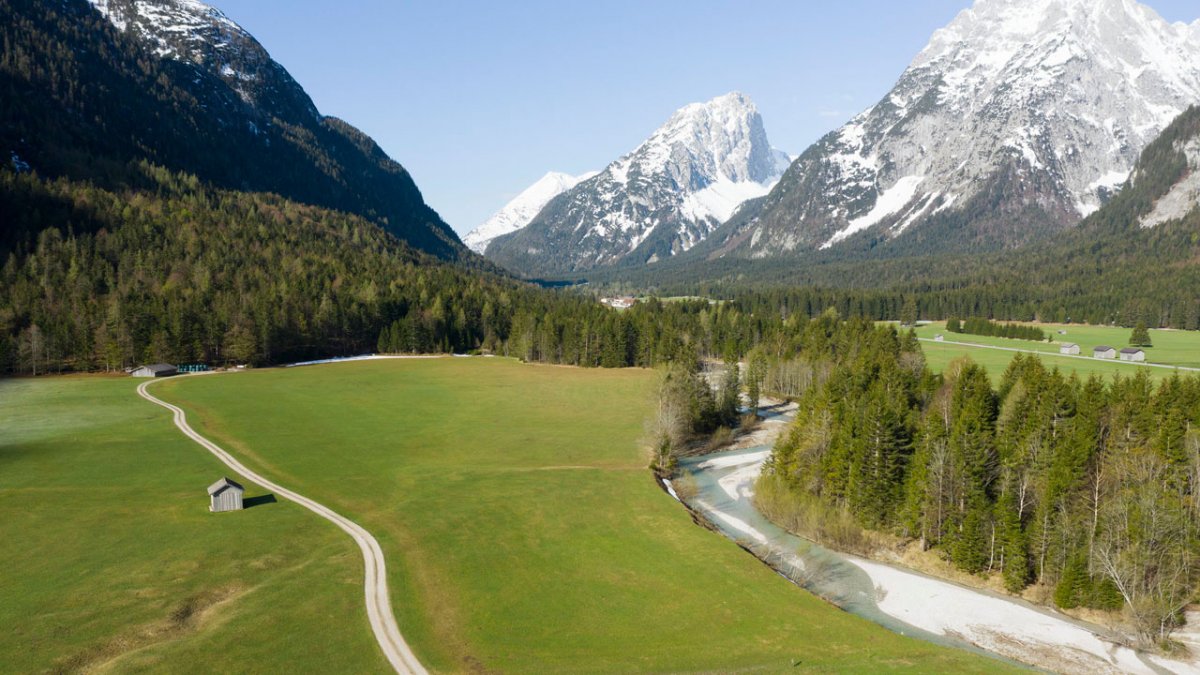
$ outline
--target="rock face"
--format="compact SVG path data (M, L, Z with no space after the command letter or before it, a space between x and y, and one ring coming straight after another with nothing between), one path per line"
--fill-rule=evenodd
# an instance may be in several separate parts
M1200 24L1168 24L1149 8L1132 0L979 0L936 33L884 99L808 149L767 197L714 234L706 247L708 256L732 255L757 258L836 247L850 240L860 246L885 244L900 250L976 249L1014 246L1072 225L1099 208L1125 182L1140 152L1181 112L1200 99Z
M1193 107L1177 119L1143 156L1131 175L1129 193L1142 204L1150 205L1146 212L1137 219L1141 228L1153 228L1186 218L1200 209L1200 107Z
M748 97L737 92L682 108L640 146L599 173L553 199L523 229L495 240L487 249L488 256L513 270L529 274L560 274L623 263L639 264L667 258L692 248L735 212L743 202L766 194L788 165L788 155L770 147L760 114Z
M584 180L595 176L598 172L590 172L580 176L574 176L557 172L550 172L537 181L470 233L463 240L466 245L477 253L483 254L490 243L496 238L524 228L542 209L550 200L565 192Z

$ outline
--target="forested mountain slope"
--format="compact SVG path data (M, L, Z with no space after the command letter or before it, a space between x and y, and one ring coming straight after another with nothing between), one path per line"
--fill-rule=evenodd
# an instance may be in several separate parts
M667 360L745 351L752 334L736 306L713 311L706 302L649 305L620 314L581 294L548 291L498 274L492 265L468 252L426 205L402 168L346 123L319 116L309 99L251 38L211 7L192 0L66 2L19 0L0 5L0 262L0 373L33 373L116 369L150 361L265 364L367 352L437 353L490 350L528 359L587 366L649 366Z
M0 164L0 223L36 234L32 243L6 255L0 267L0 374L111 370L143 363L269 364L370 352L442 353L486 350L534 361L604 367L651 366L666 361L745 352L760 335L778 335L786 330L782 317L752 317L733 304L711 307L707 301L641 304L625 313L612 310L587 295L543 289L497 274L444 261L415 250L360 216L301 204L274 195L215 189L194 177L141 163L135 167L145 188L116 191L62 178L50 180Z
M277 193L294 201L357 214L415 247L443 258L471 257L448 226L427 206L409 174L367 136L342 120L321 116L305 92L256 40L215 9L194 0L109 0L92 4L84 0L11 0L0 4L0 151L11 169L92 182L108 189L153 187L136 167L143 160L229 190ZM5 226L0 234L0 251L30 242L32 232Z

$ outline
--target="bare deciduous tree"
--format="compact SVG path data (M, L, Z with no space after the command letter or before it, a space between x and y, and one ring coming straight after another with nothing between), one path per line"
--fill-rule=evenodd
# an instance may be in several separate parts
M1105 475L1121 477L1110 489L1100 508L1098 530L1093 550L1097 569L1112 582L1122 597L1138 639L1145 644L1166 642L1178 624L1181 613L1194 596L1196 577L1192 550L1193 528L1183 503L1172 495L1170 466L1152 450L1136 447L1122 453L1112 453L1107 459L1109 466Z

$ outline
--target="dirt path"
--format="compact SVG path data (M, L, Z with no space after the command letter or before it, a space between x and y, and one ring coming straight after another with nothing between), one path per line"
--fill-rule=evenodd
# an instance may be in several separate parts
M364 579L365 595L368 617L377 642L396 672L402 675L426 675L426 671L400 634L390 602L384 556L378 542L367 530L323 505L285 488L250 470L224 450L193 430L188 424L183 410L148 393L146 388L158 380L150 380L138 386L137 391L141 397L172 412L175 426L186 436L205 448L236 473L250 482L298 504L335 524L346 533L358 544L363 556L365 571Z

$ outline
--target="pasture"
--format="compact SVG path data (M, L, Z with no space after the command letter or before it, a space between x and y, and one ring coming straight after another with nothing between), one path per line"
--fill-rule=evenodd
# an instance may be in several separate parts
M287 502L265 503L235 514L209 514L206 486L226 474L224 466L178 432L165 412L137 397L132 378L60 377L0 381L0 578L0 672L144 672L207 673L216 667L229 672L337 672L381 672L387 665L374 642L362 606L362 563L350 540L328 523ZM262 497L262 491L248 485L247 498Z
M1109 377L1116 374L1127 376L1137 373L1142 366L1123 362L1063 357L1059 355L1060 343L1070 342L1080 345L1083 356L1090 357L1094 346L1106 345L1119 349L1129 346L1130 329L1117 327L1047 324L1037 324L1053 338L1054 342L1040 342L945 332L944 321L919 326L916 330L929 365L938 372L956 358L968 356L978 363L987 367L994 378L999 376L1012 360L1015 353L988 348L995 347L1035 351L1047 366L1076 373L1083 377L1094 375ZM1148 362L1186 368L1200 368L1200 332L1161 330L1150 330L1153 347L1145 349ZM1152 379L1161 380L1175 373L1171 368L1145 368ZM941 344L930 341L940 333L947 341L972 344L978 347L955 344Z
M693 524L687 513L652 482L642 439L658 378L654 372L585 370L521 364L499 358L372 361L171 380L156 385L155 394L187 409L192 424L254 468L356 520L377 536L388 558L391 587L401 630L425 663L434 671L593 672L783 671L793 669L848 672L977 672L1007 669L1003 663L899 636L840 611L785 581L725 539ZM365 622L357 614L335 618L357 626L367 638Z

